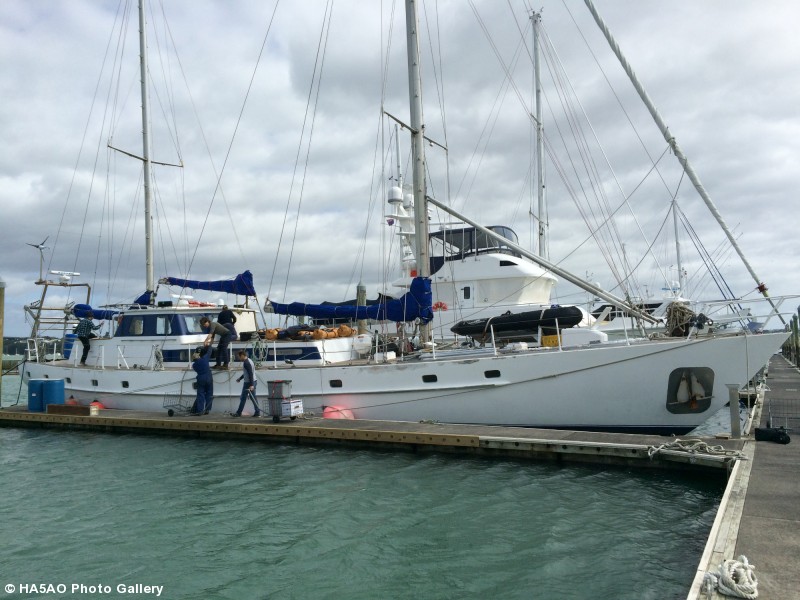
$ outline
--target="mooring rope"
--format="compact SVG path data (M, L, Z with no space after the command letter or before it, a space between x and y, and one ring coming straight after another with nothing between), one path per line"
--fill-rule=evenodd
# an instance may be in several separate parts
M717 573L707 572L704 577L703 585L706 595L710 599L715 588L721 594L738 598L755 599L759 596L757 588L758 582L754 571L755 566L750 564L745 556L741 555L736 559L725 560L719 567Z
M652 458L662 451L668 450L685 452L689 454L698 454L716 456L725 456L743 459L747 458L741 451L735 450L729 450L721 445L710 445L700 440L686 440L674 439L676 440L657 446L650 446L648 449L648 458Z

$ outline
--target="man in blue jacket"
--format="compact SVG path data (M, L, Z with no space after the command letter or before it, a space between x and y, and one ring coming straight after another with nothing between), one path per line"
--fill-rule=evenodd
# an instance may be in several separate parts
M192 367L197 373L197 394L195 403L191 414L199 416L207 413L210 411L213 399L213 379L209 361L211 353L209 347L204 347L192 355L193 362Z

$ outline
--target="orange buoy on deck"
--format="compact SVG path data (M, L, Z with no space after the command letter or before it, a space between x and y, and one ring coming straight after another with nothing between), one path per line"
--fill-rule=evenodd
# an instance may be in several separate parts
M327 406L323 408L323 418L332 419L346 419L353 420L354 416L350 410L342 407L334 406Z
M77 400L71 395L65 402L66 405L77 405L79 404Z
M97 401L94 401L90 403L90 406L93 406L97 408L98 409L105 409L106 407L101 402Z

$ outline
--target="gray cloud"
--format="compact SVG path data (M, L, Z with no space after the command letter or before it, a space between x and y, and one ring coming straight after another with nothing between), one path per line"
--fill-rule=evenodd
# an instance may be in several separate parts
M325 2L281 3L240 120L240 112L272 12L273 4L246 0L225 3L181 0L164 4L170 27L150 36L155 159L185 164L184 169L157 167L157 276L190 274L195 277L223 278L251 268L261 296L315 301L353 297L355 283L362 278L373 295L384 286L382 222L386 208L379 182L382 53L388 45L388 4L381 25L380 4L340 0L334 6L308 160L309 116L301 146L301 135L312 79ZM7 283L5 335L26 335L21 306L37 298L38 251L24 244L49 237L46 267L79 271L93 284L95 304L130 300L144 290L139 164L106 150L111 121L115 123L114 146L141 153L136 43L130 36L121 67L114 67L116 2L8 0L0 4L1 94L0 196L2 247L0 274ZM800 292L800 278L795 271L800 140L800 46L793 28L800 20L800 6L788 1L760 2L646 3L615 0L597 4L614 35L731 227L735 227L744 251L773 294ZM470 6L462 1L426 2L421 30L443 55L432 62L428 40L423 41L426 133L449 147L449 183L441 150L430 149L431 189L482 222L511 224L527 244L531 130L524 103L530 104L530 68L527 56L512 62L520 46L518 28L528 26L524 6L485 1L473 4L513 76L522 97L501 89L506 75ZM661 225L681 177L675 158L666 154L659 164L666 186L652 175L642 182L651 164L560 2L543 1L544 25L591 119L621 185L633 204L650 240ZM571 254L588 232L553 165L548 166L551 256L578 274L590 273L607 288L615 283L592 243ZM568 5L654 159L666 146L580 3ZM408 119L402 10L400 6L392 35L384 108L402 119ZM711 252L725 240L685 179L677 192L681 206ZM755 284L730 250L719 249L723 273L737 295L751 294ZM630 261L637 264L645 247L630 216L619 213ZM664 285L652 259L644 258L638 277L652 292ZM620 192L604 165L601 178L611 206L620 204ZM99 74L108 47L105 74L120 68L121 84L112 90ZM658 247L664 269L675 263L665 242ZM584 297L560 285L560 301L581 301ZM549 114L548 135L555 148L561 140ZM171 37L179 51L180 63L166 50ZM168 94L160 83L168 77L178 81ZM216 175L225 164L221 191L216 191ZM689 272L699 270L699 262L687 256ZM552 87L546 93L551 106L559 103ZM116 99L115 112L105 112L108 99ZM164 127L174 113L178 129ZM697 285L712 297L717 291Z

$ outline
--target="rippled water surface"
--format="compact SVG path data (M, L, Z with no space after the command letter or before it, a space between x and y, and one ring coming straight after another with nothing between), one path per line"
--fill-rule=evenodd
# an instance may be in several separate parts
M658 599L685 598L724 487L724 477L697 479L665 473L427 455L279 445L263 443L21 429L0 429L0 477L5 511L0 526L2 585L28 582L109 585L115 598L117 584L164 585L161 598L333 598L527 598ZM17 389L8 376L3 381L4 398ZM7 598L37 597L15 593ZM126 598L154 596L125 594Z

